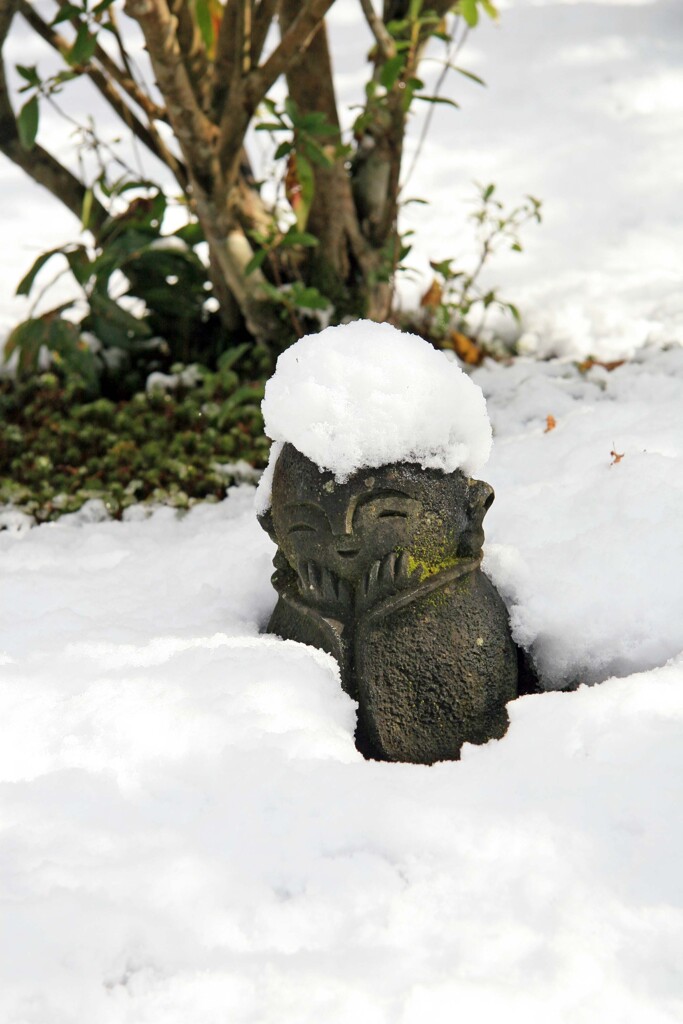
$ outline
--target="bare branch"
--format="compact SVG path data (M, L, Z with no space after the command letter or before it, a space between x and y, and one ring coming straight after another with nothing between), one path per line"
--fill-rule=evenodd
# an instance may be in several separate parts
M228 84L228 96L220 121L218 153L221 167L229 187L235 179L238 169L238 159L249 122L257 106L280 75L305 52L323 21L324 16L335 0L306 0L300 11L282 35L280 44L264 64L242 77L235 68L233 57L231 78ZM233 19L232 24L239 32L240 26L239 10L243 0L231 0L224 15ZM222 24L221 33L225 41L227 59L229 37L227 28L224 35Z
M110 18L114 28L114 32L125 68L121 68L105 49L97 43L93 56L108 76L116 82L123 91L147 116L149 120L160 120L168 123L168 116L166 110L156 104L138 84L135 80L131 65L126 55L114 17L114 13L111 9ZM34 15L33 4L28 0L24 0L20 7L20 11L25 19L39 32L38 26L31 20ZM71 19L71 24L78 28L78 19Z
M4 43L17 7L17 0L0 0L0 51Z
M209 74L209 61L201 33L188 0L170 0L169 5L171 12L178 20L177 31L179 44L185 60L187 68L194 90L202 109L206 111L208 102L210 81Z
M80 220L87 191L83 183L49 153L37 144L28 150L23 148L19 140L15 116L10 101L5 72L4 61L0 59L0 150L36 182L46 188L56 197ZM17 0L0 0L0 55L18 4ZM96 229L106 218L106 211L95 198L92 205L91 222Z
M142 124L124 100L122 95L105 74L91 63L81 69L90 79L122 121L146 147L169 167L183 189L187 188L187 173L182 163L167 147L152 124L148 127ZM18 0L18 11L38 34L66 60L71 47L68 41L44 21L26 0Z
M359 0L366 18L366 20L374 36L384 59L387 60L393 58L396 54L396 50L395 43L382 20L375 10L373 5L372 0Z
M211 188L214 168L214 145L215 129L199 106L184 61L177 34L177 18L172 15L165 0L127 0L125 11L141 25L160 91L166 102L170 121L183 153L191 177L200 180L203 188Z
M242 6L242 29L240 34L241 38L241 71L242 75L246 75L251 69L252 62L251 58L252 38L252 5L251 0L247 0Z
M284 33L278 46L262 66L253 70L246 79L246 95L249 107L252 113L274 83L298 57L304 53L334 0L306 0L297 16Z
M223 112L230 86L233 80L236 60L236 52L235 41L239 26L239 10L242 0L227 0L218 33L214 63L214 85L211 106L214 118L218 123Z
M251 53L251 61L253 68L259 64L264 44L269 30L273 22L274 17L278 4L278 0L260 0L259 4L254 13L253 22Z

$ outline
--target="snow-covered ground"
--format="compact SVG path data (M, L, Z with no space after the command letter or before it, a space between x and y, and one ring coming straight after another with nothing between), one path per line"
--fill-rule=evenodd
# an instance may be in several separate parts
M683 348L649 352L612 372L527 360L478 370L495 430L493 454L484 474L499 490L487 521L486 565L508 601L516 638L532 649L548 688L605 680L600 685L521 698L510 705L511 727L503 740L464 750L462 761L429 767L364 762L353 745L354 706L341 690L334 661L311 648L259 634L275 601L270 582L272 545L255 521L253 487L236 488L222 504L198 506L182 519L167 508L146 519L138 509L123 522L86 523L86 512L37 529L0 532L0 1021L4 1024L219 1024L418 1024L460 1019L531 1024L675 1024L683 1013L683 535L683 439L680 418Z
M533 1024L671 1024L683 1018L683 425L683 347L661 347L683 336L680 273L682 161L676 157L683 117L683 10L677 0L587 3L521 0L504 8L501 26L478 30L461 61L488 80L487 92L461 80L462 112L440 113L409 192L430 197L416 262L462 252L451 222L472 178L495 180L512 199L525 190L545 198L546 220L522 257L509 255L495 277L527 313L529 348L569 354L624 355L650 339L634 360L610 372L598 365L583 373L570 362L487 364L473 374L487 398L494 434L493 454L482 475L497 488L487 520L486 567L506 599L516 639L532 651L548 692L514 701L505 739L465 750L461 761L428 767L364 762L353 746L354 705L340 690L335 662L312 649L260 635L276 597L270 583L272 545L255 521L253 487L235 488L221 505L196 507L187 516L131 510L123 523L87 521L89 511L25 532L19 518L5 515L0 555L0 1024L440 1024L458 1019ZM22 313L10 291L35 252L73 236L75 225L3 162L0 175L6 207L0 314L5 329ZM359 22L355 2L335 4L340 41L350 49ZM349 98L359 77L348 67Z

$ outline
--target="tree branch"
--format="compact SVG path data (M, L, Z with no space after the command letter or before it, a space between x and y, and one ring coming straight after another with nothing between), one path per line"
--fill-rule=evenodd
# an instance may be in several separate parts
M254 69L246 76L233 75L230 85L227 100L220 121L218 151L220 165L228 187L234 182L238 169L238 159L246 131L257 106L280 75L284 73L307 49L334 0L306 0L296 17L283 33L280 44L263 65Z
M367 22L375 38L384 60L392 59L396 53L395 43L388 31L382 19L376 12L373 5L372 0L359 0Z
M179 44L185 60L189 76L200 106L206 111L210 91L209 62L202 36L192 10L187 0L170 0L169 5L171 13L178 19L177 32Z
M252 67L258 66L268 32L272 24L278 5L278 0L260 0L253 17L253 28L252 33L251 56Z
M187 188L187 172L181 161L168 149L153 125L145 126L135 115L106 74L92 64L82 67L83 73L87 75L109 104L114 111L139 140L156 156L169 167L183 190ZM31 27L68 62L68 54L71 48L69 42L42 19L26 0L19 0L18 11Z
M263 65L253 70L246 78L246 98L252 113L278 78L285 73L288 67L305 52L334 0L306 0L298 14L282 35L280 43Z
M191 179L196 178L204 189L211 190L215 167L214 156L215 129L199 106L183 57L177 34L177 18L171 14L166 0L126 0L126 12L141 25L159 88L166 103L171 124L184 156Z
M218 33L214 65L214 84L211 108L215 121L219 122L223 112L230 87L233 81L237 54L235 42L239 27L239 7L244 0L227 0Z
M29 150L23 148L19 140L16 121L9 97L4 62L1 58L3 46L18 4L17 0L0 0L0 150L36 182L46 188L56 197L80 220L87 191L83 183L49 153L37 144ZM108 214L99 202L94 198L91 213L91 222L95 230L102 224Z
M126 56L114 17L114 11L110 9L110 18L115 30L114 34L124 63L124 68L121 68L105 49L101 45L97 44L93 55L106 74L117 83L122 90L147 116L150 121L159 120L168 123L168 116L166 110L155 103L135 81L131 66ZM71 23L77 31L79 23L78 19L71 19ZM27 1L23 6L32 11L33 4ZM28 22L27 13L21 12ZM59 0L52 0L57 5Z

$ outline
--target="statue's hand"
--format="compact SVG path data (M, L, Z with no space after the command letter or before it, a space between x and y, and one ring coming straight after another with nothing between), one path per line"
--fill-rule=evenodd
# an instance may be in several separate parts
M363 612L385 598L415 585L416 579L416 572L410 573L408 556L404 551L399 554L392 551L380 560L374 563L365 575L356 593L356 612Z
M315 607L323 614L334 614L342 618L346 618L352 606L352 590L349 584L326 568L312 562L299 564L298 571L299 590L306 603Z

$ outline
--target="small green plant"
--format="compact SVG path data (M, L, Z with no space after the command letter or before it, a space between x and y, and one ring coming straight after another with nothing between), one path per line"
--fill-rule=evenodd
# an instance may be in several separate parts
M74 377L66 378L61 372L37 374L20 381L0 380L0 504L31 514L38 523L78 510L88 499L100 499L112 516L119 519L128 506L143 502L186 508L201 500L220 500L235 476L234 464L241 460L259 468L266 463L269 443L264 436L260 407L264 381L251 375L255 368L250 346L240 345L222 354L217 371L173 365L173 375L153 378L148 391L117 402L102 397L92 401L84 385Z
M495 307L520 322L520 314L515 304L501 297L495 289L483 289L480 283L481 274L493 255L503 247L518 253L523 251L519 233L527 223L541 223L541 201L529 194L513 209L507 210L497 196L494 183L479 187L478 207L471 217L477 226L478 254L473 270L460 269L454 257L431 263L435 278L420 302L423 310L422 328L434 343L442 344L455 332L475 343L479 341L490 310Z

